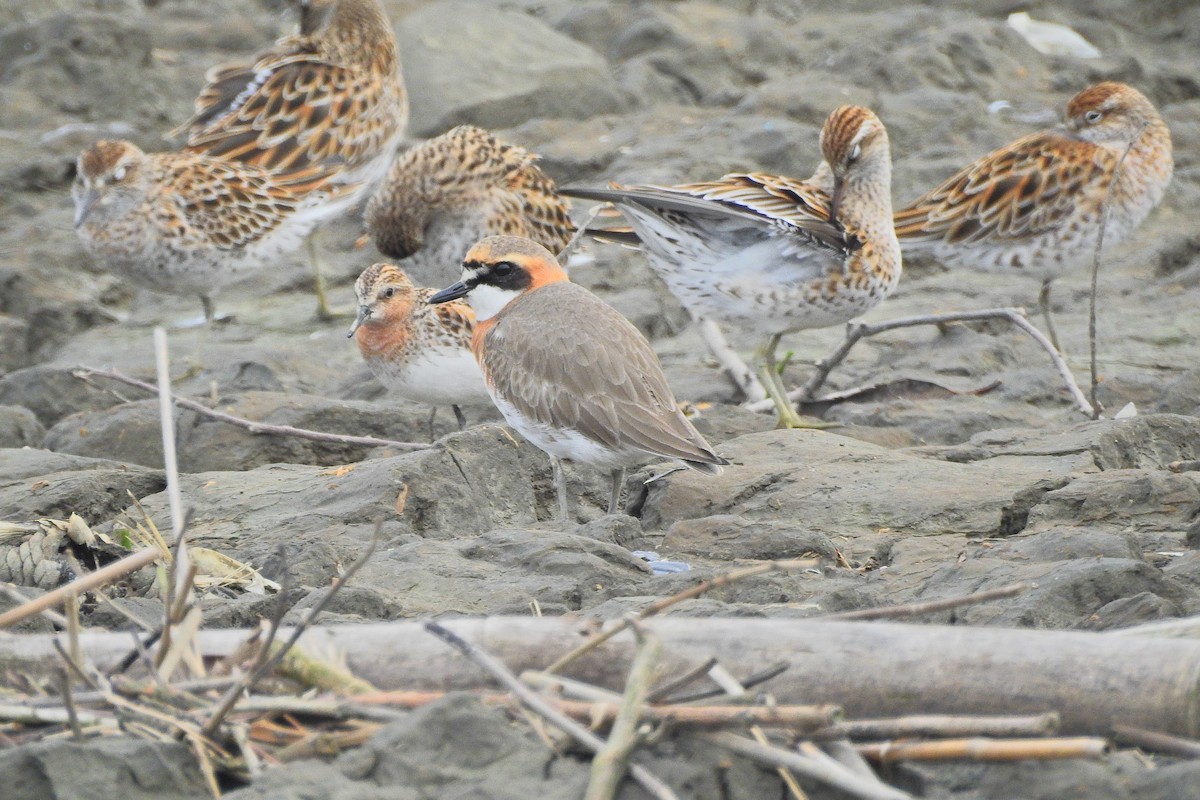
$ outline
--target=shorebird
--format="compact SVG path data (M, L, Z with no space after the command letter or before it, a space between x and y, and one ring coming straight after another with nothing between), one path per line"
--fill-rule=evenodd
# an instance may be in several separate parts
M616 513L625 467L654 456L673 459L702 472L717 474L727 461L716 454L678 407L653 349L637 329L618 312L583 287L569 282L566 273L547 249L527 238L497 235L480 241L465 255L461 280L430 298L432 304L468 297L478 319L471 343L492 399L510 426L551 458L562 520L569 519L566 485L560 461L566 459L609 469L613 478L608 513Z
M1052 280L1087 262L1094 254L1106 202L1109 210L1104 240L1112 245L1127 238L1161 200L1173 173L1172 146L1169 129L1151 102L1134 88L1120 83L1104 82L1079 92L1067 104L1065 125L1020 139L972 163L894 215L896 231L906 254L926 254L951 267L965 266L988 271L1022 272L1042 279L1039 301L1052 341L1059 347L1049 301Z
M842 106L829 115L819 138L824 161L808 181L759 173L727 175L715 181L674 186L614 186L608 189L562 189L564 195L612 202L633 227L629 241L641 244L651 266L697 321L720 320L767 337L761 351L763 379L785 427L806 426L788 400L775 360L775 349L784 333L845 323L875 306L896 288L901 272L901 253L893 230L890 189L891 161L887 132L877 116L866 107Z
M147 288L168 294L199 296L207 322L215 318L213 298L221 287L292 252L331 208L344 208L354 201L346 187L333 184L328 172L316 166L279 176L259 167L191 153L146 153L128 141L101 140L80 153L72 193L75 204L75 229L86 250L109 270Z
M401 259L406 270L424 278L446 280L448 267L457 270L469 248L485 236L503 234L525 236L556 253L568 245L575 231L566 203L558 194L556 184L535 164L536 156L475 126L462 125L404 152L397 158L366 207L367 230L378 249L389 258Z
M453 408L460 430L465 428L466 421L460 405L490 404L491 398L471 349L471 339L475 324L475 315L467 302L450 302L430 306L428 301L436 290L415 287L404 271L392 264L377 263L362 272L355 284L358 306L357 318L348 334L356 339L359 351L373 373L386 387L405 398L437 407L447 405Z
M331 170L335 182L354 186L361 198L383 176L408 124L408 102L400 71L394 32L378 0L291 0L300 13L299 33L284 37L250 61L221 65L210 70L195 104L195 115L172 133L186 138L185 149L258 166L280 174L316 166ZM315 246L310 237L308 247L315 274L319 317L328 318L330 314ZM327 209L329 217L342 213L341 206Z

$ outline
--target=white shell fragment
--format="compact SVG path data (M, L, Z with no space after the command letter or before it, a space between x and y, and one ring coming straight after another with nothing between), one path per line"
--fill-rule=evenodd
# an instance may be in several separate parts
M1018 12L1008 15L1007 24L1018 33L1037 51L1047 55L1083 58L1097 58L1101 56L1101 52L1081 35L1069 27L1057 23L1035 20L1026 12Z

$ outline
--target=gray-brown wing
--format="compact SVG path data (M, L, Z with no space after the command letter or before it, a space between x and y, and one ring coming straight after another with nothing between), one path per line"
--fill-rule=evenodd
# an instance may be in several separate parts
M497 317L496 323L487 334L484 366L495 386L522 414L543 423L574 429L586 437L611 448L638 448L648 453L705 465L724 463L680 411L654 353L637 329L616 311L576 284L562 283L549 285L521 297ZM561 330L547 327L545 319L566 320Z

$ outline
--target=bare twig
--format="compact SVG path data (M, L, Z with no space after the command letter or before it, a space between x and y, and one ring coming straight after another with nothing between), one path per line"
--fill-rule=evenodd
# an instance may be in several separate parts
M1168 469L1176 473L1195 471L1200 471L1200 460L1179 460L1168 463Z
M70 684L70 679L66 670L59 670L59 687L67 714L69 726L76 741L82 741L84 738Z
M1135 145L1140 139L1149 122L1142 124L1123 152L1115 167L1101 202L1101 213L1096 243L1093 255L1093 266L1091 278L1089 310L1089 347L1091 384L1090 393L1093 419L1099 419L1101 410L1097 395L1099 382L1097 360L1097 314L1098 278L1101 262L1101 255L1107 226L1111 212L1111 198L1121 174L1124 162Z
M81 594L110 582L151 563L160 556L156 548L146 548L81 577L42 596L28 601L0 615L0 629L6 628L46 609L59 605L70 594Z
M658 637L643 631L636 624L633 629L639 641L638 648L632 663L621 703L613 720L607 741L603 747L595 753L591 766L590 777L584 800L613 800L627 770L629 759L639 742L637 731L640 711L648 694L655 669L662 655L662 645Z
M657 600L634 617L627 617L606 630L594 635L573 650L558 659L544 670L549 673L558 672L581 656L602 644L629 627L635 621L646 619L682 602L699 596L707 592L741 580L774 571L786 571L816 567L820 562L812 559L767 562L727 573L705 581L669 597Z
M565 246L556 255L556 259L561 265L566 266L569 257L579 245L586 233L589 226L600 214L607 204L601 203L591 207L584 221L577 226L576 230Z
M713 665L709 673L710 677L731 697L743 697L746 693L746 688L723 667L718 663ZM794 800L809 800L807 796L790 770L785 766L776 766L776 770ZM770 745L769 739L761 726L753 725L748 729L755 741L766 746Z
M766 402L769 407L770 402L767 398L767 393L755 373L729 344L716 322L708 318L700 317L695 319L699 333L713 356L717 361L721 368L745 397L747 403Z
M857 749L868 759L885 763L904 761L933 761L956 760L991 761L1042 760L1086 758L1100 758L1108 752L1109 747L1107 739L1094 737L1055 738L999 740L979 738L953 739L925 742L891 742L857 745Z
M1052 736L1059 730L1060 718L1056 711L1038 715L1019 716L957 715L913 715L895 718L846 720L812 734L817 740L829 737L859 739L889 739L909 737L968 737L972 736L1021 737Z
M458 650L515 695L524 705L551 722L593 753L600 751L605 743L584 727L559 712L544 698L527 687L501 663L490 655L434 621L425 622L425 629ZM664 783L641 765L631 763L628 773L649 793L660 800L678 800L674 792Z
M343 435L309 430L285 425L279 425L256 422L218 411L188 398L172 395L175 405L214 419L243 428L254 434L283 435L325 442L371 446L385 446L408 450L418 450L429 449L432 445L425 443L402 442L371 437ZM118 381L154 393L158 390L152 385L111 370L105 370L79 365L72 374L82 379L90 377L100 377Z
M65 706L37 707L26 704L0 704L0 720L30 724L70 724L71 712ZM100 726L115 728L117 724L115 719L88 712L76 712L75 719L80 726Z
M1011 597L1036 587L1036 583L1027 581L965 595L917 603L836 613L820 616L825 620L871 620L913 616L941 611Z
M7 583L0 583L0 592L18 604L23 604L30 601L30 598L26 597L15 584ZM66 617L59 613L50 609L44 609L40 613L43 617L60 629L65 629L67 625L67 621Z
M1200 741L1121 724L1113 724L1113 739L1122 744L1134 746L1141 749L1186 758L1200 758Z
M706 675L717 662L716 657L710 657L696 667L676 678L655 688L648 696L648 701L653 703L663 701L675 692L693 683Z
M738 681L743 688L747 690L770 680L786 671L791 665L787 662L779 662ZM671 703L691 703L696 701L719 696L724 692L719 687L714 689L699 691L688 695L672 698ZM837 708L832 705L828 708Z
M1046 351L1079 409L1090 417L1093 413L1093 407L1087 400L1062 356L1046 336L1026 319L1022 308L998 308L984 310L906 317L874 324L852 323L847 326L847 336L836 350L816 364L816 371L805 385L788 393L789 400L802 403L810 401L833 369L843 361L856 343L862 339L895 329L924 325L940 325L948 322L990 319L1005 319L1026 333ZM747 408L754 411L765 411L774 407L768 400L749 404Z
M707 733L703 738L717 745L760 763L776 767L784 766L811 779L824 783L863 800L912 800L912 795L881 783L867 779L830 760L819 760L770 745L765 745L728 732Z

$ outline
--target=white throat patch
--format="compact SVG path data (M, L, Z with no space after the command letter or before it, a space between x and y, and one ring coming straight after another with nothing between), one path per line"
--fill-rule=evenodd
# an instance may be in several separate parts
M488 284L479 284L465 297L474 311L477 321L483 321L489 319L495 315L521 293L517 291L500 289Z

